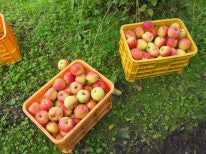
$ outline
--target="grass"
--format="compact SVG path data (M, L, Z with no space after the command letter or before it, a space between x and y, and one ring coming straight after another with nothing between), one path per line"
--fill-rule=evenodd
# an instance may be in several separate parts
M15 64L0 68L0 145L1 153L44 153L59 153L58 149L50 142L22 112L22 103L48 81L58 72L57 67L57 63L59 59L64 58L71 60L78 59L82 59L86 61L102 73L108 78L117 77L117 81L115 86L123 92L123 96L114 96L112 109L83 139L75 148L74 153L82 152L99 153L118 153L119 151L131 153L154 151L160 151L167 136L178 130L184 130L189 133L193 131L206 117L206 76L206 69L205 65L206 57L206 38L202 35L206 33L205 26L205 20L206 13L204 1L181 1L159 2L153 9L154 13L153 17L136 11L134 6L122 1L117 2L109 0L105 3L101 1L80 0L76 1L73 0L69 1L52 0L46 1L40 0L36 1L32 0L10 0L6 1L0 0L0 9L13 29L19 41L21 53L23 57L21 61ZM119 34L120 26L124 24L140 20L173 18L178 17L184 21L196 43L199 49L198 53L190 62L181 75L176 74L165 76L140 80L133 83L129 83L125 80L118 52ZM137 85L142 87L142 91L137 91ZM114 129L108 130L109 125L114 125Z

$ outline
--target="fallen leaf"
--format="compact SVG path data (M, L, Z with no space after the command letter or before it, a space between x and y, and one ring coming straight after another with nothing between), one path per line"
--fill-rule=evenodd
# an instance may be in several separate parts
M114 128L115 126L116 125L112 124L110 126L109 124L108 130L110 130Z
M136 89L137 87L137 91L141 91L142 89L143 88L139 85L137 85Z

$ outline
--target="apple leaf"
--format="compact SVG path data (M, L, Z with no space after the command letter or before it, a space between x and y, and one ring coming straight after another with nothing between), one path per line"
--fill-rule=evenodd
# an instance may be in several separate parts
M109 124L108 130L110 130L114 128L115 126L116 125L112 124L110 126Z
M153 10L152 9L148 9L147 11L150 16L152 17L153 15Z
M159 0L149 0L149 3L153 5L154 6L156 6L158 1Z
M144 5L142 5L139 9L140 12L144 12L146 10L147 6L145 3Z

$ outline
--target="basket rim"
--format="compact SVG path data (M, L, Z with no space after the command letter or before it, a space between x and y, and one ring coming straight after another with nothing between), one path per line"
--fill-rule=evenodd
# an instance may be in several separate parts
M0 13L0 17L2 18L2 22L3 28L4 33L2 37L0 37L0 40L2 40L6 37L7 33L6 29L5 20L3 14Z

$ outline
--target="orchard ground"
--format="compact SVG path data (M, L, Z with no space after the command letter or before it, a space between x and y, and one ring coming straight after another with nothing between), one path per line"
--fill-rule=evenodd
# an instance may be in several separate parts
M120 96L113 96L113 107L111 111L101 119L99 123L91 130L75 148L74 153L134 153L151 152L156 153L164 152L178 153L176 152L206 153L206 103L206 69L205 65L206 57L205 19L206 14L205 1L172 1L166 2L154 0L149 3L141 2L137 4L130 0L116 2L110 0L106 2L95 0L73 1L64 1L57 0L49 1L37 0L39 1L11 0L0 0L0 9L13 29L19 41L21 53L23 57L21 61L15 64L0 68L0 145L1 153L60 153L58 149L49 140L22 112L22 103L56 74L58 73L57 64L60 59L65 58L70 60L79 59L83 59L107 77L116 81L114 85L124 93ZM197 45L199 50L197 55L191 59L189 66L187 66L181 75L174 74L166 76L145 79L130 83L125 80L123 71L118 52L119 42L119 33L121 25L138 21L172 18L177 17L182 19L186 25ZM138 6L142 8L137 11ZM154 7L150 5L156 3Z

